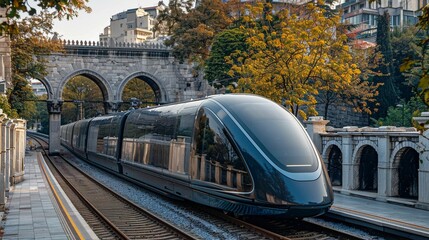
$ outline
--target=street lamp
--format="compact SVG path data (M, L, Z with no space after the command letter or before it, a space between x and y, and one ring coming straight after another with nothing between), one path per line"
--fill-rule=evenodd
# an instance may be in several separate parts
M405 126L405 105L401 104L397 104L396 107L398 107L402 108L402 126Z

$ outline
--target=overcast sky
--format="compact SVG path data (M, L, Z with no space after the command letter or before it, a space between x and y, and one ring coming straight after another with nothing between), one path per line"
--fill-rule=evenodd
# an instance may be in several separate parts
M59 21L55 21L54 27L54 31L58 33L61 39L70 40L80 40L99 41L99 34L102 33L104 28L110 24L110 17L115 14L129 9L140 7L147 7L156 6L160 0L89 0L88 6L92 7L92 12L88 14L83 11L79 13L79 16L69 21L65 20ZM162 0L167 5L169 0Z

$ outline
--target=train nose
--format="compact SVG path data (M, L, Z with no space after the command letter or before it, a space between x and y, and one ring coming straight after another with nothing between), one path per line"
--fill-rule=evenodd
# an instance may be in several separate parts
M277 181L271 183L265 182L266 183L260 186L263 188L265 201L271 204L287 206L301 206L305 207L316 206L322 206L331 205L333 202L333 193L329 183L322 173L319 178L311 181L298 181L287 178L283 178L280 182L278 178Z

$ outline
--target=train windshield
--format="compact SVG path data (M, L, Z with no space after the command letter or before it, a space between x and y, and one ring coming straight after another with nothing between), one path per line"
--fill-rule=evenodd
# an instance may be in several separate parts
M240 124L266 155L279 167L288 172L314 172L318 167L318 157L304 129L294 116L278 105L270 101L261 98L255 101L249 98L242 98L242 101L228 103L227 107Z

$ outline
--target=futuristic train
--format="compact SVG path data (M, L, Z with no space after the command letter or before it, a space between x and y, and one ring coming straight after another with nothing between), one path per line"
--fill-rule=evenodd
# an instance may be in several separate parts
M320 215L328 211L333 202L333 194L328 175L319 155L306 131L297 119L281 106L260 96L241 94L212 95L204 99L116 113L83 120L61 126L61 143L81 157L97 165L136 180L153 189L176 197L192 201L238 215L278 215L284 217L304 217Z

